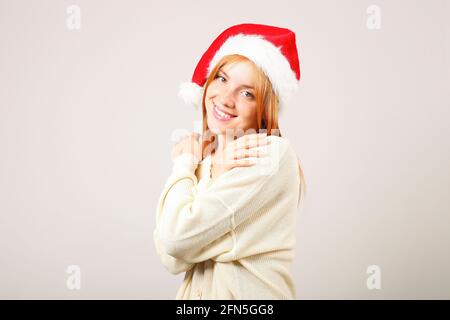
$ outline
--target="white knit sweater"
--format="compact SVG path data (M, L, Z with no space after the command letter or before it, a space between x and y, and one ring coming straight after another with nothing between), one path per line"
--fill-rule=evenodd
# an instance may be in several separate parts
M172 274L186 272L183 282L176 295L176 299L295 299L296 292L290 268L294 257L296 217L299 193L299 176L297 156L286 138L275 136L267 136L271 143L265 147L269 155L259 159L256 165L249 167L236 167L224 173L214 180L210 179L211 157L209 156L199 163L196 176L197 159L190 154L182 154L175 159L172 172L165 185L157 206L156 225L154 232L154 239L157 252L165 268Z

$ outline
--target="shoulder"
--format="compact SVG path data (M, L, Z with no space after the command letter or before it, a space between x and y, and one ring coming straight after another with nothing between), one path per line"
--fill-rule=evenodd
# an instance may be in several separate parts
M266 156L256 159L256 164L248 173L258 174L264 176L271 176L280 174L280 171L289 172L286 174L292 174L292 170L297 170L298 162L297 156L288 139L284 137L274 136L268 136L270 143L261 147L262 150L266 151Z
M274 136L268 136L270 143L268 148L268 152L271 157L276 158L278 157L280 161L287 161L294 162L292 161L298 162L297 158L296 153L288 138L284 137Z

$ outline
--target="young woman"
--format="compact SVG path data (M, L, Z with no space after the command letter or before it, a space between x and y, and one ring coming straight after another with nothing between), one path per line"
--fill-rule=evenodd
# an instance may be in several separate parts
M278 125L278 110L283 107L289 95L296 87L300 74L294 33L287 29L255 24L241 24L227 29L215 40L199 62L193 76L193 83L187 87L195 92L188 92L183 88L182 94L203 107L203 135L193 133L176 144L172 153L174 161L173 170L164 187L158 203L154 239L157 252L168 271L174 274L186 272L183 282L176 295L176 299L295 299L296 292L291 272L295 246L295 225L299 202L303 197L305 183L302 170L294 151L286 138L281 137Z

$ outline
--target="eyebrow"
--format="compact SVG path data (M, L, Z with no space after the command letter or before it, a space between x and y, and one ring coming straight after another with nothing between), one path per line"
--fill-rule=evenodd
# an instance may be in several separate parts
M252 86L248 85L242 85L239 87L245 88L254 89ZM220 68L218 72L220 72L224 74L228 79L229 77L226 72L221 69Z

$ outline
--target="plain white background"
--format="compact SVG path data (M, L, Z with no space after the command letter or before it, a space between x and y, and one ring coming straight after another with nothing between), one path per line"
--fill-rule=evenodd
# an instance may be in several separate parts
M289 28L296 32L302 77L300 89L279 119L281 132L290 140L303 164L308 186L304 207L298 214L297 254L294 271L298 298L381 299L450 298L449 174L450 100L450 4L445 0L421 1L332 1L136 1L0 1L0 298L117 299L173 299L183 277L170 275L158 260L152 240L156 202L171 168L171 134L180 128L192 131L201 117L200 111L184 105L177 97L178 84L190 78L200 56L218 34L230 25L246 22L269 24ZM81 7L81 30L68 30L66 9L71 3ZM66 285L68 265L78 265L81 269L81 290L69 290ZM368 265L378 265L381 269L381 290L369 290L366 285ZM369 30L366 25L369 5L378 5L381 10L381 30Z

